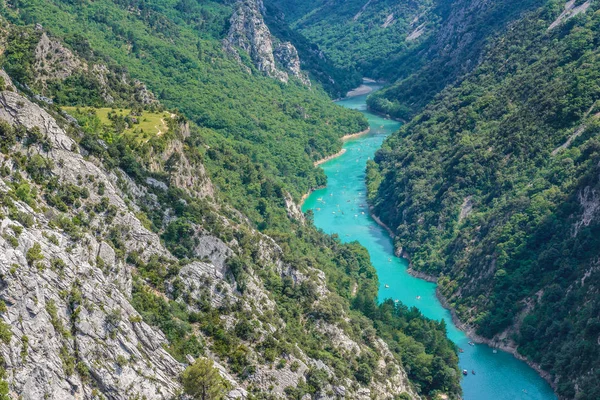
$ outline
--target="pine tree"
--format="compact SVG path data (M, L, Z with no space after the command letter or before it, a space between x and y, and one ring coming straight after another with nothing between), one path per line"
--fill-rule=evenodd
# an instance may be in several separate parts
M223 399L227 391L228 384L215 367L212 360L205 358L199 358L195 363L190 366L183 372L182 379L185 393L189 395L196 400L218 400Z

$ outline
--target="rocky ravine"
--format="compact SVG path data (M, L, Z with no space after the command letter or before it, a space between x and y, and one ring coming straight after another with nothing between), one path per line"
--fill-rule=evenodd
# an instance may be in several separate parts
M156 257L166 263L177 262L157 235L147 229L138 217L138 202L154 198L149 187L161 186L159 181L148 182L148 187L135 183L119 170L107 171L98 160L84 155L74 140L68 136L54 116L16 91L8 76L2 72L7 90L0 92L0 120L30 132L39 132L41 143L27 146L19 141L10 152L0 154L0 163L4 172L0 181L0 298L6 305L6 311L1 312L3 327L11 331L0 345L11 397L26 399L92 399L102 395L110 399L168 399L178 397L181 390L179 376L185 366L165 350L169 342L160 331L146 323L131 304L132 283L135 267L125 261L124 254L136 253L144 263ZM217 356L208 353L232 388L228 398L245 398L250 386L281 397L286 387L297 385L309 369L322 369L337 383L316 394L317 398L390 398L405 391L416 398L404 371L381 339L372 336L370 347L349 337L341 326L320 322L316 327L325 344L354 357L374 350L379 361L374 375L380 377L367 385L358 384L354 379L339 377L324 361L310 358L299 347L282 369L267 363L255 349L264 338L280 329L283 324L272 297L259 277L251 269L243 295L228 277L226 258L242 251L235 239L227 243L200 226L195 226L198 260L183 266L169 284L181 283L180 294L171 300L184 303L192 311L204 297L215 307L237 303L258 327L259 339L245 344L256 370L241 382ZM262 268L271 268L282 277L290 277L295 283L310 280L315 284L318 303L330 296L323 272L313 268L303 272L285 263L282 251L273 239L219 216L223 225L249 232L255 240ZM61 211L35 192L42 188L17 161L21 155L28 159L44 160L48 180L78 188L82 205ZM179 162L183 176L170 181L190 193L211 199L213 189L201 166L194 166L183 155ZM32 201L14 193L17 176L30 188ZM163 160L182 147L177 138L166 148ZM235 316L225 314L220 317L231 329L236 323ZM276 315L273 323L263 323L260 318L265 312ZM84 228L79 228L71 222L84 218ZM211 341L198 332L201 341ZM186 176L199 177L192 183ZM115 248L115 235L120 247Z

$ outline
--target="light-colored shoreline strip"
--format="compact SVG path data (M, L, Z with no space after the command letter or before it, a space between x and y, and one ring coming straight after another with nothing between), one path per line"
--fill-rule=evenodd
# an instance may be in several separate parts
M328 161L338 157L342 155L346 152L346 149L341 149L339 152L332 155L330 155L319 160L314 162L315 167L320 165ZM351 139L357 138L367 134L370 133L370 127L365 130L357 133L345 135L341 139L342 142L345 142Z
M325 157L319 160L314 162L314 166L316 167L326 162L338 157L342 155L346 152L346 149L341 149L338 153ZM341 140L343 142L356 138L360 137L369 133L370 133L370 127L358 133L348 134L342 137ZM309 192L303 195L299 203L299 207L301 208L304 202L312 192L318 188L310 189Z

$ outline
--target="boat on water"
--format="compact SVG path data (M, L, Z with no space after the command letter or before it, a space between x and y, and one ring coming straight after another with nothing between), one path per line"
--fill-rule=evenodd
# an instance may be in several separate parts
M475 376L475 371L474 370L471 371L473 376L474 374Z
M420 294L419 296L416 296L417 301L418 300L422 299L421 298Z
M468 344L471 346L475 346L474 342L470 341Z
M464 353L464 350L461 348L458 349L460 353Z
M385 288L389 288L389 285L387 284L385 284Z
M468 374L468 372L465 368L462 372L464 376L467 376Z

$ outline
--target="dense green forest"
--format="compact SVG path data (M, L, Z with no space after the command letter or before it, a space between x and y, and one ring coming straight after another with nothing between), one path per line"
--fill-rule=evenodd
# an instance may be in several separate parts
M527 0L518 2L496 1L492 2L435 0L402 2L386 1L368 2L357 0L353 1L315 1L311 2L271 1L285 12L292 27L320 46L324 53L338 66L350 66L357 69L365 76L390 82L389 86L369 97L367 106L376 112L407 120L423 109L446 85L454 83L476 66L481 53L490 39L501 33L509 24L523 14L544 4L547 0Z
M511 23L522 15L544 4L547 0L526 0L517 2L497 1L484 3L468 0L456 1L438 0L432 8L432 18L437 18L438 23L432 28L434 32L421 42L419 47L407 53L389 68L395 71L393 82L390 86L368 98L368 106L374 111L407 120L423 109L446 85L455 83L465 74L477 66L481 53L486 47L489 41L504 31Z
M596 399L600 396L599 374L596 367L600 362L598 317L600 309L598 259L600 222L597 215L600 165L599 121L600 13L598 5L592 3L587 11L549 28L564 9L564 2L550 1L538 10L511 24L511 28L491 42L483 54L481 63L461 83L444 90L420 113L387 141L369 166L369 197L375 212L397 233L396 246L409 255L413 269L437 276L441 291L461 318L482 336L499 340L499 344L517 343L519 352L552 374L559 394L565 398ZM509 332L505 340L496 339L503 332Z
M373 348L376 333L386 340L397 360L404 366L417 392L431 397L444 392L456 398L460 393L456 348L446 337L444 324L425 319L418 311L391 304L376 305L378 282L366 250L356 243L345 244L316 230L313 225L289 217L286 202L287 192L297 199L305 192L326 182L322 171L313 167L313 161L340 149L340 136L367 128L362 114L335 106L317 81L310 88L292 79L287 85L260 74L247 59L242 66L223 51L222 44L231 11L229 3L173 1L100 1L91 3L29 1L3 5L0 13L18 26L11 29L3 44L2 66L28 94L41 94L53 100L49 107L59 116L66 105L78 124L71 124L70 133L88 153L109 169L120 168L141 185L150 177L168 183L168 191L156 188L140 206L140 219L160 236L177 261L158 258L144 263L135 252L123 254L123 233L115 228L110 235L111 246L135 269L132 303L146 321L160 328L169 340L168 351L180 361L209 352L228 364L231 372L244 380L254 369L243 342L258 340L249 321L255 318L266 324L276 323L277 316L285 321L285 329L259 342L258 350L267 362L294 351L296 344L309 356L324 361L340 377L350 377L363 384L387 378L373 375L377 361L374 349L358 357L323 348L316 325L321 321L343 325L350 338ZM199 225L227 243L236 241L242 253L226 260L229 276L243 296L251 271L257 274L277 304L277 315L265 314L248 316L246 311L228 306L214 308L208 300L198 305L199 312L190 312L180 301L178 270L195 258L195 230ZM79 71L65 79L37 80L34 51L44 31L32 24L39 24L88 63L108 65L104 83L88 71ZM205 167L215 189L215 204L176 187L177 160L160 160L159 156L173 140L183 142L183 152L192 165ZM281 276L263 261L261 235L254 228L272 237L281 249L285 262L304 272L316 268L325 272L327 288L333 293L315 306L316 294L311 279L302 284ZM167 109L174 113L166 133L142 140L128 128L139 117ZM304 384L289 390L290 399L316 393L332 381L328 375L311 369ZM61 207L76 203L79 194L72 188L42 187L42 196ZM155 93L159 101L140 102L140 87L122 76L139 79ZM2 126L3 140L19 141L28 135ZM82 218L64 225L75 236L88 228ZM130 114L115 112L101 118L98 106L132 109ZM229 330L219 316L233 314L241 323ZM117 212L101 202L93 211L108 214ZM211 341L206 344L193 333L197 329ZM319 64L314 71L332 71ZM352 78L350 73L339 71L341 77ZM107 92L114 102L107 102Z
M95 51L89 57L101 59L105 57L120 68L125 68L136 78L144 81L166 107L177 109L200 126L216 130L242 153L264 166L268 173L289 184L290 190L297 198L310 188L323 184L324 174L311 166L313 161L340 149L338 138L344 134L364 130L366 122L360 114L337 107L330 103L326 94L318 89L307 90L298 82L293 82L284 88L281 83L257 74L249 75L232 59L223 54L221 43L228 15L226 6L216 3L208 3L188 11L180 11L176 2L131 3L131 7L139 7L140 12L134 16L126 10L129 3L106 1L73 5L59 1L55 3L27 1L17 5L17 12L7 8L3 11L14 21L40 23L72 45L73 49L90 47ZM88 87L84 76L79 78L82 87ZM70 100L69 105L89 105ZM25 60L15 60L15 65ZM73 15L78 22L72 23Z
M433 30L438 20L436 14L429 11L434 2L429 0L402 2L388 0L373 2L367 2L362 0L340 1L280 1L270 0L266 2L282 10L288 23L296 30L318 45L325 55L338 66L356 69L368 77L391 80L398 76L398 64L403 62L409 52L416 51ZM406 39L410 34L419 31L418 40Z

